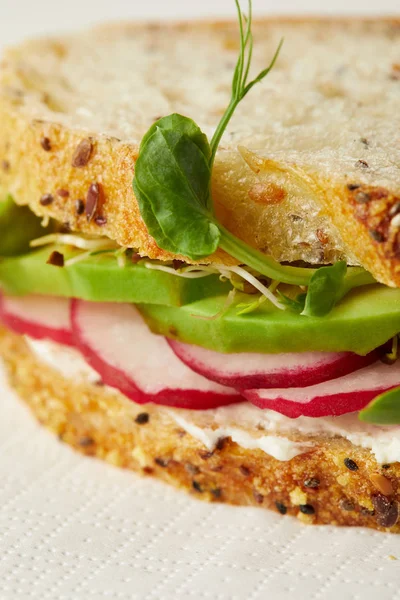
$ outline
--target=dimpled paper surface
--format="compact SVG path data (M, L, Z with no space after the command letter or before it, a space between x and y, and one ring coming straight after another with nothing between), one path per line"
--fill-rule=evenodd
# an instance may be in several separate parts
M400 537L359 529L307 527L292 519L262 510L203 503L161 483L146 479L77 454L38 425L24 405L7 386L2 375L0 379L1 392L0 413L0 600L72 600L105 598L123 600L165 599L246 600L306 598L310 600L328 599L393 600L400 598Z

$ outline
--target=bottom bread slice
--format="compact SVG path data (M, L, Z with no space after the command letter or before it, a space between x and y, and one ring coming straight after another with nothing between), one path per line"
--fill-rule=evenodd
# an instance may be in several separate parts
M0 353L5 363L11 384L30 407L39 422L51 430L62 440L84 454L102 459L116 466L130 469L144 475L157 477L186 491L197 498L209 501L270 508L282 514L294 515L304 523L361 526L393 532L400 532L398 500L400 489L400 463L379 465L370 451L354 445L344 437L319 435L308 436L292 432L288 437L293 441L309 445L302 453L287 461L278 460L259 449L246 449L227 437L221 437L212 452L178 424L180 414L189 412L152 405L138 405L113 390L88 382L80 383L67 379L41 361L32 353L24 339L5 330L0 330Z

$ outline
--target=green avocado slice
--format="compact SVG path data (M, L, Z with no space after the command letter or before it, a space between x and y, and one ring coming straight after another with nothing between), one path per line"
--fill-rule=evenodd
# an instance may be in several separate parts
M41 219L34 214L28 207L16 205L11 196L8 196L0 202L0 256L15 256L23 254L29 251L29 244L32 239L50 233L53 229L53 225L51 224L45 228L41 225Z
M69 266L59 267L45 264L53 250L61 252L66 260L78 254L75 250L66 251L64 247L47 246L19 257L0 258L0 284L6 293L14 295L35 294L73 297L91 301L110 302L152 303L175 306L180 306L211 295L227 294L231 287L229 283L220 282L218 275L208 275L203 278L190 279L156 270L150 270L140 263L134 264L128 261L125 267L120 267L115 257L109 254L98 254Z
M224 353L237 352L259 352L264 353L330 351L334 352L349 351L364 355L384 343L400 331L400 289L392 289L378 284L355 289L327 315L321 318L300 315L278 309L267 302L255 312L238 315L236 305L244 300L244 296L239 294L236 301L221 316L214 318L223 308L227 298L221 296L198 301L180 308L142 304L138 307L152 331L169 337Z

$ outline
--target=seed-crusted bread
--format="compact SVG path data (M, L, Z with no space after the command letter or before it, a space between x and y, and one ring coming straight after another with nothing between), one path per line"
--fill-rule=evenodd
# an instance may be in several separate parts
M400 285L400 147L397 132L400 128L400 20L269 20L254 23L255 51L253 65L254 72L268 64L282 36L286 40L276 66L263 83L255 87L239 107L221 143L213 175L213 194L219 218L232 232L281 261L331 262L344 256L350 264L361 264L387 285ZM171 258L156 246L142 222L131 185L140 139L154 120L175 111L191 117L211 136L229 100L231 79L238 50L237 23L189 23L179 24L121 24L98 28L81 34L29 42L6 52L0 74L0 192L10 192L18 203L27 204L39 215L50 215L80 231L103 234L150 257ZM79 199L89 204L89 222ZM220 252L209 260L230 261Z
M379 466L371 452L353 444L343 437L329 437L319 434L311 436L293 432L287 436L300 444L310 444L306 451L288 461L278 461L259 449L249 450L234 442L229 437L221 438L213 452L179 426L177 416L185 415L188 411L151 405L137 405L122 395L90 383L78 383L65 378L52 368L37 360L22 337L0 330L0 356L4 359L11 383L42 424L58 435L59 439L85 454L105 460L114 465L157 477L190 493L197 498L210 501L259 506L295 516L304 523L361 526L399 533L400 463ZM212 428L213 411L209 411L208 424ZM250 435L257 436L260 432L249 430Z

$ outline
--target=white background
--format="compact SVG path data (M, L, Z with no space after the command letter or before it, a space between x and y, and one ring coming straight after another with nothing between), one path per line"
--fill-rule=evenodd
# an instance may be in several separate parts
M157 482L140 480L134 475L79 456L44 431L2 381L0 372L0 600L96 600L106 598L117 600L289 600L400 600L400 560L391 560L392 555L400 559L400 537L361 529L305 528L296 521L266 511L203 504ZM106 19L234 15L233 0L33 0L0 0L0 45L45 32L77 28ZM354 14L400 13L400 0L325 1L309 0L254 0L255 14L316 12Z
M75 28L107 19L136 18L174 18L192 16L208 17L214 15L234 15L234 0L30 0L0 0L0 44L14 42L25 36L51 31ZM400 0L253 0L254 11L255 15L273 13L284 14L291 13L360 14L400 14Z

